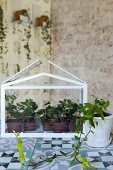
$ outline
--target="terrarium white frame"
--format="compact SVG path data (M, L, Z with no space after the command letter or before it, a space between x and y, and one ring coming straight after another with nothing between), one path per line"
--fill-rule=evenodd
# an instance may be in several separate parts
M21 77L26 73L42 63L43 62L39 59L33 63L28 66L5 81L1 84L1 136L4 137L14 137L16 136L12 133L7 133L5 127L5 90L10 89L76 89L80 90L80 103L84 103L87 102L87 83L60 67L50 61L48 61L49 63L50 64L66 73L72 77L73 77L73 79L64 77L57 75L49 73L41 73L24 78L18 79ZM28 80L33 80L31 79L42 77L42 76L46 76L52 78L64 81L68 83L71 83L71 85L54 85L50 84L46 85L31 85L27 84L23 85L18 85L16 84L24 82ZM46 132L40 133L23 133L23 132L19 135L22 137L37 137L39 138L44 137L42 138L51 137L55 137L68 138L66 137L72 138L74 135L74 133L50 133Z

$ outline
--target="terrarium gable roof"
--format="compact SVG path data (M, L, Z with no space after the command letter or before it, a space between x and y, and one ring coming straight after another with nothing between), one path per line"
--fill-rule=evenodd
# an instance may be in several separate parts
M24 75L28 72L30 71L41 64L42 64L42 61L39 59L37 60L22 70L16 74L11 77L7 80L2 83L2 85L7 86L15 85L29 80L36 79L37 77L37 79L44 76L51 78L56 79L69 83L71 83L76 86L82 86L87 83L85 82L69 72L58 66L52 62L50 61L47 62L50 64L51 64L58 69L59 69L64 72L68 74L69 75L71 76L69 78L58 75L53 74L44 72L36 74L31 76L28 76L24 78L21 77ZM74 79L71 78L73 77Z
M52 62L48 60L48 62L54 66L55 67L68 74L69 75L71 75L69 76L74 78L74 79L79 81L83 83L87 83L86 82L76 76L64 69L60 67Z
M6 83L5 86L8 86L17 84L28 81L34 79L45 76L46 77L57 79L68 83L72 83L73 85L82 86L84 85L84 83L77 81L75 81L75 80L64 77L58 75L47 73L38 73L40 74L33 75L22 79L16 80L12 82Z
M43 63L42 62L39 58L38 60L37 60L26 67L18 72L18 73L15 74L3 82L1 83L4 84L10 82L12 82L16 80L17 80L23 76L27 73L31 71L33 69Z

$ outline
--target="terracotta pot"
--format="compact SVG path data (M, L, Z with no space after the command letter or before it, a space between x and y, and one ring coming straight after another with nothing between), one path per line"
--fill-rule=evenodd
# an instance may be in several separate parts
M81 119L80 118L79 116L75 116L74 115L73 120L70 121L70 123L69 128L71 132L76 132L77 125L75 124L77 124L77 120ZM80 128L83 128L83 126L80 122Z
M36 19L36 26L43 26L43 21L44 23L43 18L39 17L37 18Z
M71 132L75 132L76 128L76 122L75 121L71 121L70 124L70 130Z
M14 15L15 19L16 20L20 20L20 15L23 15L24 12L27 12L27 10L23 9L24 10L20 10L16 11Z
M43 24L45 21L46 23L49 18L48 16L42 15L41 17L37 17L36 20L36 26L43 26Z
M67 130L67 122L60 122L56 123L53 123L52 126L52 130L57 133L66 132Z
M52 124L49 122L44 122L43 125L43 130L46 131L51 131L52 129Z
M15 132L22 132L22 126L23 124L21 120L11 119L9 119L5 122L7 123L7 127L8 133L13 133L13 129Z
M25 120L24 123L24 128L23 126L24 130L25 131L33 131L37 129L37 127L36 120L33 118L29 118Z

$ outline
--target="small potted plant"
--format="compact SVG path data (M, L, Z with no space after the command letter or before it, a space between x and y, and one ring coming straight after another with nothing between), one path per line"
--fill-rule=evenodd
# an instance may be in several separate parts
M99 99L95 98L94 103L85 103L85 104L80 106L80 112L82 112L84 119L85 123L84 126L86 135L90 128L93 133L90 132L87 137L87 143L89 146L96 147L105 147L109 145L111 141L110 134L113 122L113 114L106 111L109 105L109 101L105 101L104 99Z
M41 163L47 162L45 163L49 162L50 163L58 157L59 159L59 156L62 156L71 158L70 162L70 166L74 166L77 161L81 166L80 170L81 169L88 170L96 170L96 168L92 167L92 166L87 157L83 154L83 157L81 153L81 150L83 142L89 140L88 137L89 135L94 133L93 139L95 142L95 133L93 130L97 129L98 131L97 127L99 126L100 122L97 122L97 120L95 120L95 117L101 118L99 120L103 121L101 122L105 121L106 117L108 117L112 115L105 112L107 108L109 105L109 101L106 101L102 99L98 100L100 99L95 98L94 104L88 103L83 104L79 104L78 109L78 111L83 112L80 114L80 118L79 125L82 123L88 122L88 123L90 126L89 130L83 136L83 131L81 127L77 127L77 134L74 135L74 138L76 142L72 144L72 151L69 152L59 151L58 155L56 152L54 155L47 157L46 155L45 159L40 159L32 161L32 164L29 160L30 164L26 165L26 159L23 150L22 140L21 139L19 133L15 133L18 142L17 146L21 146L17 148L19 152L19 160L21 164L28 168L32 166L33 168L36 167L40 168L39 166L43 164ZM103 139L103 133L105 132L102 132L102 134L100 133L99 139L97 138L98 142L101 138L102 137ZM75 169L77 168L72 167L68 169ZM109 124L109 122L105 122L108 124ZM96 142L94 146L95 148L96 144ZM103 128L103 127L104 126L100 127ZM103 131L105 130L104 128ZM107 135L109 135L108 133ZM39 156L40 158L40 155Z
M43 130L46 131L51 131L52 129L52 123L53 119L54 107L50 105L52 104L50 102L46 102L48 103L45 103L42 109L38 110L37 114L39 115L41 121L43 126Z
M36 113L37 115L37 111L38 105L35 103L37 102L35 102L31 99L27 99L23 102L17 103L18 108L19 106L20 111L24 116L24 121L23 119L24 123L24 128L23 126L24 130L25 131L32 131L37 129L37 124L35 118Z
M17 148L19 152L19 158L20 164L21 162L23 166L24 164L24 166L29 168L29 166L35 168L33 167L37 168L38 167L39 169L41 164L42 166L42 163L47 162L45 163L49 162L50 163L58 157L59 159L59 156L69 157L71 158L70 162L70 166L76 165L75 164L77 161L80 165L81 163L81 169L92 169L90 170L96 169L92 167L88 159L84 157L82 157L81 153L81 149L83 142L87 140L87 138L88 134L92 131L91 130L90 128L89 131L83 136L82 137L83 133L82 129L79 125L76 130L77 130L77 134L76 135L75 133L73 138L74 138L76 142L72 144L72 150L71 152L67 152L67 153L61 150L58 154L56 152L55 154L51 156L50 157L50 154L48 158L47 154L45 158L38 161L39 160L35 160L31 162L26 165L26 158L24 154L23 149L22 141L20 137L20 135L19 133L15 133L16 137L18 141L18 145L16 145L21 147L17 147ZM82 124L86 121L90 119L88 117L89 113L84 114L86 115L83 114L81 115L79 121L80 119L79 123L81 124L82 122ZM78 111L80 111L81 107L81 105L78 106ZM54 109L56 109L56 106L55 106L53 110L55 111ZM91 126L93 125L89 122ZM59 133L59 129L57 129L58 131ZM61 104L63 102L62 100ZM72 169L75 167L71 168ZM57 111L59 110L55 110ZM66 100L65 101L66 103ZM39 156L40 158L40 155Z
M15 94L11 95L7 94L5 96L6 103L6 107L5 107L7 114L7 119L6 121L7 125L7 129L9 133L12 133L14 129L15 132L22 132L22 128L23 120L24 115L20 113L20 111L15 101L16 100L16 96Z
M45 15L43 15L41 16L36 18L36 26L43 26L45 22L46 23L49 19L49 17Z
M29 17L28 11L25 9L21 9L23 10L19 10L15 12L15 20L18 21L18 20L24 22L28 22L30 18Z
M78 109L79 105L71 100L69 99L64 99L61 103L63 107L63 112L64 110L67 119L69 123L69 129L71 132L75 132L76 128L76 121L78 121L80 117L80 115L78 111Z
M73 102L72 100L68 99L64 99L63 101L59 101L58 105L55 107L54 114L55 120L54 118L55 122L53 124L53 129L56 133L57 132L69 131L69 126L70 124L72 128L74 123L75 125L75 116L76 118L75 114L78 108L78 104Z
M59 105L57 105L54 109L54 121L52 125L52 130L57 133L65 132L69 129L68 128L66 117L64 111L63 113L63 108Z

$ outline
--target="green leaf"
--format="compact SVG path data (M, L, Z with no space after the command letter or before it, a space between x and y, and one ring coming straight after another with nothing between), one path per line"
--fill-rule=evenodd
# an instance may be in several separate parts
M53 160L52 158L47 158L46 157L45 162L51 163Z
M75 148L75 144L72 144L72 148Z
M85 103L85 106L92 109L93 108L93 104L89 103Z
M61 154L66 157L67 155L65 152L61 151L60 152Z
M97 121L95 122L98 127L98 122Z
M56 153L55 153L52 158L55 159L57 157Z
M83 168L87 167L91 167L91 165L87 158L82 157L78 159L82 162L82 167L85 167Z
M17 149L19 152L18 160L19 160L21 164L23 164L26 168L26 159L23 149L23 145L21 137L20 139L20 134L19 133L15 133L14 131L14 133L16 137L18 142L17 145Z
M95 168L91 166L90 168L89 166L89 170L97 170L97 168Z
M73 166L75 164L76 158L73 158L70 163L70 166Z
M78 159L82 162L87 162L88 161L87 158L83 157L81 157Z
M55 153L52 157L47 157L45 160L45 162L47 162L51 163L57 156Z
M78 127L77 126L76 133L80 133L82 130L82 128Z
M19 155L19 157L22 159L20 160L25 160L25 157L24 152L20 152Z
M79 137L75 135L74 137L77 141L81 139Z
M17 144L17 149L21 151L23 148L22 144L20 143Z
M74 152L73 156L74 155L76 158L79 154L79 151L77 152L78 151Z
M93 133L94 135L94 133L91 129L91 133Z
M104 120L104 116L103 111L101 114L100 112L101 119Z

